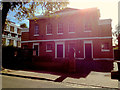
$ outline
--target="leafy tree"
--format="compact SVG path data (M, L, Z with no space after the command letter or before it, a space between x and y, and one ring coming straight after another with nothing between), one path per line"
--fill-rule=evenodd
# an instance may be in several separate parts
M120 25L116 26L116 31L113 32L113 36L116 37L115 42L118 42L118 48L120 51L120 26L118 26ZM117 44L116 43L116 45L117 45Z
M28 28L26 24L24 23L19 26L22 28Z
M68 4L69 4L68 0L62 0L62 2L53 2L43 1L45 0L38 2L34 2L34 0L28 0L28 2L2 2L2 30L4 29L6 17L7 17L9 10L14 11L16 12L15 17L19 20L21 20L27 18L34 17L37 12L36 8L39 6L40 6L40 10L43 12L41 14L49 15L50 13L54 13L54 12L62 9L66 7L67 5Z

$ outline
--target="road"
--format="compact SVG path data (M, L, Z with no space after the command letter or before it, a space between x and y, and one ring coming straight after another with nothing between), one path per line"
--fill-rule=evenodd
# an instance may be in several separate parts
M72 88L72 86L68 85L66 85L63 83L56 82L50 81L41 80L31 79L18 77L8 76L2 75L2 88Z

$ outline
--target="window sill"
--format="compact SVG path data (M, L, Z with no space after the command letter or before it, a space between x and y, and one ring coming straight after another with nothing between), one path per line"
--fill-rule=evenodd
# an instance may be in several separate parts
M35 34L34 36L39 36L39 34Z
M57 35L63 35L63 33L57 33Z
M105 52L109 52L111 50L103 49L100 51Z
M46 52L52 52L52 50L46 50Z
M69 34L74 34L76 32L69 32Z
M45 34L48 35L54 35L52 34Z
M93 32L91 31L83 31L86 32Z

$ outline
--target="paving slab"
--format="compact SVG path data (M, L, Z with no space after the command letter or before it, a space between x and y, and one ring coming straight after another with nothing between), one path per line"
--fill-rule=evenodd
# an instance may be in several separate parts
M43 78L53 80L55 80L60 77L59 75L55 75L43 73L32 72L28 71L15 70L11 70L8 72L3 73L5 74L9 74L22 76L33 77L39 78Z

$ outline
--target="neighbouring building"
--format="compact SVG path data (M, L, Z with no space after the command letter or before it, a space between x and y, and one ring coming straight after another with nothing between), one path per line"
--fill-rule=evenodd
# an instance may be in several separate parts
M6 21L8 22L5 22L5 26L4 30L2 34L2 45L4 46L8 46L21 47L21 32L22 28L21 28L14 23L10 21Z
M37 16L37 18L36 19L30 18L29 21L29 31L25 32L24 33L23 31L21 45L22 43L22 48L28 48L35 49L36 51L36 55L38 56L42 56L49 55L56 59L64 58L68 58L69 57L69 53L71 48L74 48L75 52L75 55L74 55L76 59L80 59L82 60L87 58L91 58L94 60L112 60L113 58L112 36L112 34L111 19L102 19L104 20L99 19L100 17L100 13L99 9L95 8L82 9L66 8L66 9L59 11L58 11L53 15L49 17L47 16Z

